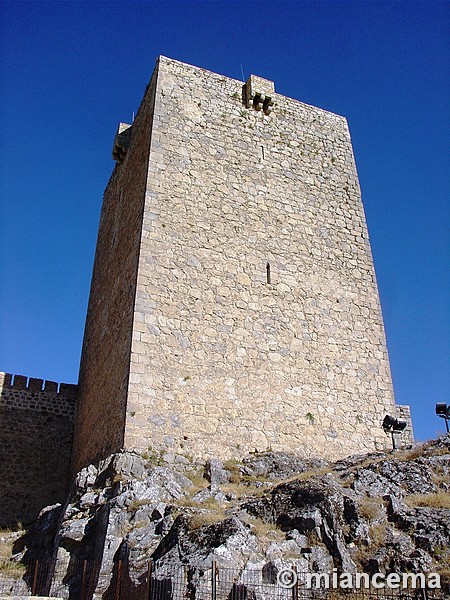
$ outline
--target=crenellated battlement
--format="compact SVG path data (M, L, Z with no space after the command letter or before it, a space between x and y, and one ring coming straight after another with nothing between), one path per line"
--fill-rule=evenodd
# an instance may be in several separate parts
M3 483L0 493L0 526L11 526L20 521L27 523L36 517L43 506L59 501L63 501L68 488L70 456L77 399L78 386L15 374L0 372L0 477Z
M78 386L75 384L60 383L53 381L30 377L23 375L6 373L0 372L0 388L6 387L13 388L17 390L27 390L31 392L47 392L59 394L66 397L76 397L78 390Z

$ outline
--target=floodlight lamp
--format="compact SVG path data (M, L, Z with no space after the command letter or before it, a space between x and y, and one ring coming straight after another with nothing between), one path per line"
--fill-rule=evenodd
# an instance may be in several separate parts
M436 403L436 415L443 417L443 418L450 417L450 406L447 406L446 403Z
M394 427L394 431L401 432L407 427L407 421L405 420L400 419L396 419L396 423Z
M445 420L447 433L450 433L449 423L450 419L450 405L447 406L446 403L436 403L436 415L437 415Z
M396 441L396 434L401 434L407 425L407 421L393 417L390 415L386 415L382 423L382 426L385 432L391 434L393 448L394 452L397 448Z
M405 420L395 418L387 414L384 418L382 425L383 429L387 432L391 432L400 433L406 428L407 424Z
M388 432L392 429L392 425L394 420L390 415L386 415L384 418L382 425L383 429L387 432Z

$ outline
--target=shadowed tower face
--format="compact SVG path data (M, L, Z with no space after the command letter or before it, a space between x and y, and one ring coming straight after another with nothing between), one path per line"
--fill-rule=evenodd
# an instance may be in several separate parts
M385 414L396 413L379 299L349 132L345 118L276 94L273 83L252 75L247 84L160 56L133 126L120 126L113 153L118 162L104 195L80 372L80 391L74 449L74 469L120 448L154 449L201 458L216 456L224 458L270 449L334 458L384 447L387 439L380 426Z

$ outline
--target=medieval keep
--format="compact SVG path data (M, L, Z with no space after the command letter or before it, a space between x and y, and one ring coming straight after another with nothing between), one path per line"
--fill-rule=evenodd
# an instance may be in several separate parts
M160 56L133 125L120 124L112 152L117 163L104 194L81 361L70 472L122 448L155 451L196 460L214 457L225 459L270 449L332 459L389 447L390 443L381 426L385 414L406 417L408 408L395 406L378 292L348 126L345 118L276 93L274 82L251 75L246 83ZM7 375L2 398L8 399L33 395L36 400L28 411L46 401L45 385L18 380L19 390ZM71 386L67 420L73 423L74 390ZM68 478L67 450L62 468ZM62 403L67 388L59 387Z

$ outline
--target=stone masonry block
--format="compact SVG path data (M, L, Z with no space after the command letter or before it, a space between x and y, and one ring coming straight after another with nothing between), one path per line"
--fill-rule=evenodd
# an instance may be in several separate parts
M29 381L28 385L28 389L31 391L41 391L42 389L43 383L43 379L34 378L30 378Z
M18 389L26 389L27 387L28 378L27 376L19 375L14 375L14 387Z
M55 392L55 394L58 390L58 383L53 381L50 381L46 380L44 384L44 390L47 392Z
M76 397L78 390L78 386L73 384L71 384L61 383L59 387L59 393L62 395L70 397Z

